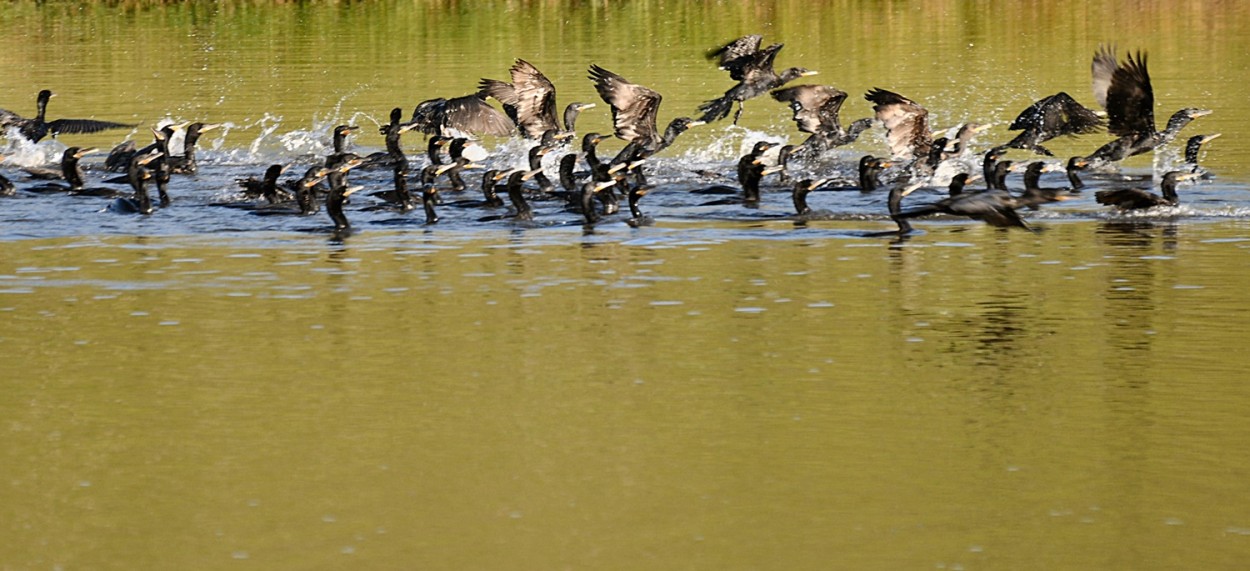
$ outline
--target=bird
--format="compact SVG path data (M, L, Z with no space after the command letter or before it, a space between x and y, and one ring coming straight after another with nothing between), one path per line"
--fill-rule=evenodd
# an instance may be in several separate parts
M286 215L306 216L315 214L320 210L316 198L319 183L327 176L329 170L320 166L312 166L306 170L303 176L298 179L285 181L281 185L282 191L294 196L295 205L286 202L282 202L257 206L248 209L251 214L259 216Z
M1123 63L1118 62L1113 49L1102 45L1095 54L1091 66L1095 99L1106 109L1108 116L1108 131L1119 138L1104 145L1085 158L1097 164L1115 162L1150 151L1173 140L1186 125L1196 118L1210 114L1210 110L1194 108L1183 108L1172 115L1164 131L1156 130L1154 115L1154 95L1147 67L1147 58L1145 52L1129 53Z
M862 192L868 192L876 190L882 186L879 176L884 169L894 165L893 163L870 155L866 155L860 159L858 169L859 190Z
M64 179L64 183L49 183L27 188L26 191L43 193L48 192L77 192L85 187L84 174L79 163L82 158L98 150L94 148L69 147L63 151L61 160L59 164L60 178Z
M865 118L854 121L846 129L841 125L839 117L840 109L847 97L846 93L832 86L822 85L800 85L772 91L771 96L779 102L788 103L793 113L793 119L801 132L811 134L796 150L801 153L819 153L854 142L862 132L871 127L873 118Z
M158 123L160 130L154 130L154 142L142 148L138 148L134 141L128 140L114 147L110 152L104 163L104 169L109 172L127 172L132 158L137 155L148 154L159 149L159 135L155 135L157 131L163 133L166 138L170 137L178 130L185 128L187 124L164 123ZM122 176L104 182L125 181L127 177Z
M779 73L774 70L774 59L784 44L773 44L765 48L760 48L762 37L758 35L747 35L708 53L708 59L718 59L722 70L729 71L731 78L740 82L724 93L721 97L704 102L698 109L704 114L699 119L708 123L727 117L735 102L739 105L732 122L736 125L742 112L744 101L764 94L800 77L814 75L818 72L799 67L788 68Z
M183 142L183 155L169 158L172 172L178 174L197 174L198 166L196 158L196 149L199 138L206 132L218 128L220 124L208 124L201 122L194 122L187 126Z
M287 202L293 199L294 195L279 187L278 180L287 167L282 164L271 164L266 170L261 178L250 177L246 179L236 179L236 183L242 188L241 194L246 198L251 199L263 198L267 204L277 204Z
M153 213L152 203L146 189L146 182L153 177L146 165L159 158L159 151L152 152L132 157L127 169L127 178L134 192L133 196L116 198L106 209L111 212L125 214L136 214L149 215Z
M1164 175L1161 186L1162 196L1140 189L1133 188L1099 191L1095 193L1096 202L1104 205L1113 206L1120 210L1135 210L1146 209L1158 206L1177 206L1180 202L1176 188L1179 182L1198 178L1201 174L1192 172L1170 171Z
M1004 150L1009 148L1028 150L1047 156L1053 156L1052 152L1040 144L1060 136L1071 136L1089 134L1096 132L1105 125L1103 119L1094 111L1082 105L1064 91L1038 100L1020 113L1008 127L1009 131L1021 131L1017 136L998 148Z
M363 164L364 160L358 156L348 153L341 153L335 160L335 164L326 166L326 179L329 184L330 189L326 199L326 211L334 225L333 235L340 237L350 234L352 230L351 226L343 211L343 207L347 202L348 197L362 188L358 186L348 186L346 175L350 170Z
M961 173L954 176L950 184L950 196L935 203L894 214L894 219L904 221L911 218L941 213L972 218L997 227L1015 227L1030 229L1015 209L1023 203L1004 191L986 191L966 194L963 190L970 177L967 173ZM900 193L903 198L919 185L914 185Z
M832 214L826 211L815 211L810 208L807 203L806 198L808 194L828 181L827 179L804 179L795 183L792 193L792 200L797 216L804 219L810 219L820 217L826 217Z
M530 62L518 58L510 69L512 83L491 79L482 79L479 85L482 91L502 104L506 115L511 119L524 137L531 139L538 139L548 132L553 131L571 136L575 131L576 120L581 111L594 107L594 103L573 102L566 106L563 115L563 129L557 121L555 88L551 81Z
M929 157L934 142L928 123L928 111L921 105L899 94L878 88L874 88L865 95L866 99L874 104L875 118L883 123L887 133L887 141L892 157L900 159L920 159Z
M1200 151L1203 145L1221 136L1221 133L1198 135L1190 137L1187 141L1185 152L1185 167L1192 172L1201 173L1205 176L1209 174L1198 164Z
M512 135L516 128L509 118L486 102L487 93L482 89L475 93L450 99L436 98L420 102L414 109L411 121L416 129L423 133L449 137L476 136L483 135L506 137Z
M1085 186L1078 173L1089 166L1089 162L1083 157L1075 156L1070 158L1066 165L1065 172L1071 186L1071 191L1075 192L1084 188Z
M87 119L59 119L46 122L46 109L50 98L55 95L52 91L45 89L38 93L36 101L37 113L34 118L25 118L8 110L0 109L0 130L6 131L11 127L16 127L21 136L33 143L37 143L49 134L54 138L60 133L75 134L93 133L111 129L131 128L135 125Z
M691 127L705 123L682 116L672 120L662 134L657 129L657 115L662 98L659 93L646 87L632 83L623 77L592 63L589 69L589 76L601 98L611 107L615 136L632 144L618 154L614 162L630 162L648 157L670 146L679 135Z

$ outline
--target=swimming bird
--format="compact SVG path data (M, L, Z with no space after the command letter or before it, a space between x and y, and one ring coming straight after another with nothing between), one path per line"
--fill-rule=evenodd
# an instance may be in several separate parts
M1089 162L1082 157L1075 156L1070 158L1066 165L1066 175L1071 185L1071 191L1075 192L1084 188L1085 186L1078 173L1089 165Z
M870 155L866 155L859 160L858 171L859 189L863 192L870 192L878 189L883 185L879 178L884 169L894 165L893 163Z
M1147 67L1147 58L1143 52L1128 55L1123 63L1118 63L1113 48L1103 46L1095 54L1091 67L1094 94L1098 102L1106 109L1108 116L1108 131L1118 138L1102 146L1086 158L1098 162L1114 162L1152 150L1173 140L1186 125L1196 118L1210 114L1210 109L1184 108L1173 114L1164 131L1156 131L1154 115L1154 95Z
M127 170L127 178L134 192L133 197L118 197L110 205L107 210L117 213L150 215L153 211L152 203L146 189L146 182L153 177L146 165L159 158L158 152L154 151L150 153L133 156Z
M346 174L351 170L363 164L364 160L358 156L348 153L343 153L335 158L335 164L326 166L326 179L329 184L330 189L326 199L326 211L334 224L334 234L340 236L345 235L351 232L351 226L343 211L343 207L347 202L350 195L362 188L358 186L348 187Z
M699 120L706 122L716 121L727 117L735 102L739 105L732 123L737 124L743 109L744 101L764 94L800 77L814 75L818 72L799 67L791 67L778 74L774 69L774 59L784 44L776 44L760 49L762 37L758 35L747 35L708 53L708 59L719 59L720 68L729 72L732 79L739 82L718 98L707 101L698 107L703 114Z
M552 148L538 145L531 148L528 154L528 165L530 170L537 171L533 178L538 185L541 192L546 193L551 193L555 191L555 187L551 180L542 172L542 159Z
M1100 204L1113 206L1120 210L1131 210L1146 209L1158 206L1177 206L1180 202L1176 188L1179 182L1198 178L1201 174L1191 172L1171 171L1165 174L1161 186L1162 196L1140 189L1133 188L1099 191L1095 193L1095 199Z
M132 125L103 121L84 119L59 119L52 121L46 121L46 109L50 98L54 96L53 92L45 89L38 93L36 102L37 112L35 118L24 118L17 114L0 108L0 130L6 131L11 127L16 127L19 131L20 135L33 143L37 143L46 136L50 135L54 138L60 133L77 134L93 133L111 129L134 127Z
M983 163L983 176L988 189L995 189L995 177L996 167L999 161L1006 153L1008 149L1004 146L1000 146L989 149L984 156Z
M795 183L792 193L792 201L796 212L796 216L801 217L811 217L818 212L811 209L808 205L806 199L807 195L812 191L827 182L827 179L804 179ZM820 214L829 214L823 212Z
M220 124L208 124L201 122L194 122L187 126L183 144L183 155L169 158L171 169L174 174L197 174L198 166L196 158L196 150L199 138L206 132L218 128Z
M512 171L508 176L506 188L509 200L513 208L512 212L502 215L493 215L481 218L478 221L491 221L510 218L521 221L532 221L534 217L533 210L524 196L523 185L526 180L533 176L534 172L518 169Z
M580 209L582 213L586 224L596 224L601 218L594 206L596 194L604 190L617 184L616 181L595 181L591 180L584 183L581 190L580 197Z
M460 207L477 207L494 208L504 206L504 202L498 193L501 188L506 192L506 186L499 185L500 181L512 174L512 170L489 169L483 175L480 187L484 198L480 200L463 200L445 204L449 206Z
M811 134L799 147L800 153L819 153L854 142L862 132L871 127L873 118L865 118L854 121L846 129L841 125L839 117L840 109L847 97L847 93L828 85L801 85L773 91L771 95L777 101L788 103L793 113L793 119L800 132Z
M1016 163L1010 167L1013 172L1020 170L1022 164L1025 171L1023 178L1024 189L1022 194L1017 199L1019 205L1027 206L1031 209L1037 209L1041 204L1062 200L1059 196L1060 192L1065 192L1069 189L1044 189L1040 187L1040 178L1044 172L1057 172L1064 169L1057 164L1041 161L1034 161L1029 163Z
M441 153L441 147L447 146L452 140L452 138L439 135L435 135L429 138L427 148L427 156L431 164L436 165L443 164Z
M261 178L250 177L246 179L236 179L236 183L242 188L241 194L248 199L264 198L266 204L277 204L291 201L294 195L279 187L278 180L287 167L281 164L273 164L268 167Z
M84 173L79 163L82 158L89 154L98 151L94 148L68 147L62 154L62 158L59 165L59 169L64 183L49 183L27 188L26 191L43 193L50 192L75 192L81 190L85 186Z
M160 137L163 135L167 140L178 130L185 128L186 124L165 123L158 129L153 129L154 142L142 148L138 148L133 140L128 140L114 147L110 152L104 163L105 170L109 172L127 172L132 158L137 155L149 154L160 149ZM106 180L105 183L118 183L126 181L126 176ZM157 136L158 132L162 134Z
M673 119L662 134L657 129L657 115L662 98L659 93L646 87L630 82L623 77L592 63L589 69L589 76L600 96L611 108L616 137L634 144L621 151L613 162L630 162L643 159L670 146L679 135L691 127L704 124L683 116Z
M507 137L515 132L515 126L509 118L486 102L487 93L483 89L475 93L449 99L437 98L424 101L415 106L411 121L417 129L424 133L450 137L457 137L471 135L484 135Z
M1040 144L1060 136L1072 136L1088 134L1096 132L1104 125L1103 119L1094 111L1082 105L1064 91L1038 100L1020 113L1007 129L1014 131L1021 131L1017 136L1000 147L1000 149L1014 148L1028 150L1047 156L1053 156L1052 152Z
M866 99L874 104L875 118L883 123L887 133L887 141L892 157L900 159L928 158L934 141L928 123L928 111L921 105L896 93L878 88L874 88L865 95Z
M315 214L320 210L316 198L319 183L328 175L329 170L319 166L314 166L307 169L302 177L298 179L285 181L281 185L283 191L293 196L296 204L292 205L288 202L283 202L268 204L262 206L249 208L251 214L259 216L288 215L306 216Z
M935 203L901 212L893 216L897 220L902 220L941 213L972 218L997 227L1017 227L1032 230L1014 209L1025 204L1003 191L989 191L966 194L963 190L969 179L968 173L961 173L953 177L950 186L950 196ZM901 196L905 196L918 187L914 186L903 191Z
M1208 173L1198 164L1200 151L1203 145L1221 136L1221 133L1213 133L1215 134L1196 135L1188 139L1185 152L1185 166L1191 172L1202 173L1205 177Z
M654 224L654 218L643 213L639 205L641 198L645 197L653 189L649 186L643 185L633 185L628 192L628 205L631 215L626 221L627 225L634 227L650 226Z
M567 105L563 114L564 125L563 130L557 121L555 87L548 78L532 64L522 59L517 59L510 69L511 83L490 79L481 79L480 89L503 104L504 111L524 136L531 139L539 139L549 132L573 134L577 117L581 111L596 106L592 103L573 102Z

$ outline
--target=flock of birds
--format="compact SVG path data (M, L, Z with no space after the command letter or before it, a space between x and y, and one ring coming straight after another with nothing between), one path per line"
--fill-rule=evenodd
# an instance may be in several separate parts
M863 156L858 162L858 184L834 184L829 178L802 178L790 186L796 219L812 219L829 214L808 207L808 193L819 190L889 191L888 213L902 235L913 231L910 219L937 214L965 216L999 226L1029 228L1017 211L1067 199L1084 188L1079 172L1151 151L1174 140L1189 122L1211 111L1187 107L1173 114L1162 131L1155 126L1153 93L1145 55L1139 52L1119 61L1113 48L1099 47L1091 65L1094 97L1105 113L1093 111L1063 92L1041 99L1023 111L1008 128L1019 135L984 152L980 173L962 172L976 137L987 125L963 124L949 136L934 136L924 106L897 93L874 87L865 94L876 114L843 126L838 113L848 94L829 85L785 85L815 72L798 67L776 72L773 61L783 45L763 46L760 35L749 35L707 53L737 84L699 107L700 116L673 118L661 132L657 119L662 95L597 65L589 66L589 79L611 111L615 136L627 144L611 158L599 157L603 134L583 134L578 150L572 149L578 115L595 104L574 102L558 118L554 85L532 64L519 58L510 69L510 81L482 79L477 92L461 97L420 102L407 122L398 107L380 129L386 150L363 157L347 150L349 136L360 128L349 124L334 127L331 153L296 179L280 181L288 165L271 165L262 176L239 180L240 192L217 205L247 209L259 215L313 215L324 207L338 236L353 230L343 208L362 187L349 183L353 169L390 169L394 188L370 194L375 201L364 209L406 213L421 207L427 223L436 223L440 206L489 209L493 212L479 220L535 220L534 202L557 202L560 211L578 212L587 225L618 214L622 196L628 206L627 224L644 225L653 221L641 211L640 200L658 188L647 181L648 160L692 127L733 116L736 124L745 101L767 95L790 106L798 130L808 136L801 144L783 146L760 140L737 162L737 185L718 185L689 191L696 194L724 195L705 204L760 205L762 179L777 173L788 186L788 167L794 159L811 161L852 142L875 125L883 126L889 157ZM168 188L173 175L196 175L196 145L202 135L218 126L195 121L152 129L154 142L141 148L129 141L113 149L102 166L121 175L102 182L130 187L88 186L80 161L96 149L66 148L57 168L27 168L28 178L40 180L19 187L0 175L0 196L23 193L54 193L112 198L108 211L147 215L155 210L147 185L155 184L160 208L172 204ZM1135 188L1098 191L1096 201L1122 210L1178 205L1177 184L1205 174L1197 165L1199 148L1217 134L1191 137L1186 148L1186 167L1163 176L1161 195ZM521 137L532 142L526 168L485 170L480 181L481 200L444 201L443 196L466 190L463 172L481 167L475 136ZM87 133L134 126L111 122L76 119L46 120L46 108L52 93L44 89L37 97L37 115L31 119L0 109L0 129L35 143L49 135ZM1071 157L1065 165L1041 160L1024 162L1003 160L1012 149L1053 156L1042 144L1057 137L1096 133L1104 127L1115 138L1087 155ZM410 190L414 162L403 149L401 135L414 130L427 135L426 164L416 172L417 189ZM904 209L902 200L916 189L936 184L949 179L949 197ZM1042 173L1066 169L1070 188L1043 189L1038 186ZM543 157L557 151L565 152L558 161L558 188L543 169ZM1008 173L1024 171L1024 190L1013 194L1005 184ZM886 185L879 180L883 170L894 165L899 176ZM983 177L985 189L973 191L971 184ZM182 135L181 154L174 152L176 135Z

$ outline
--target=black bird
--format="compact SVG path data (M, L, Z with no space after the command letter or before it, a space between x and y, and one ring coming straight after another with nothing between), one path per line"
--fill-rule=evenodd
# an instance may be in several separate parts
M753 146L751 151L741 157L737 163L736 172L737 179L740 185L746 184L748 180L755 176L752 171L758 168L763 162L763 154L776 145L768 141L758 141ZM692 194L721 194L732 195L738 193L739 188L726 185L715 185L715 186L692 190ZM758 184L758 179L754 182Z
M65 182L64 184L58 183L49 183L27 188L28 191L41 193L50 192L77 192L85 187L84 174L78 162L85 156L98 150L94 148L83 149L79 147L68 147L62 154L62 158L59 165L60 176Z
M528 153L528 165L530 170L537 171L533 178L539 186L539 190L544 193L551 193L555 191L555 187L551 180L542 172L542 159L552 148L538 145L530 149Z
M662 135L657 129L657 115L662 98L660 94L646 87L632 83L621 76L596 65L591 65L589 73L601 98L611 107L616 137L633 144L633 148L627 147L630 152L624 158L625 149L613 162L630 162L645 158L671 145L678 136L689 128L704 123L682 116L671 121Z
M509 118L486 102L487 93L483 89L476 93L451 99L437 98L424 101L418 104L414 110L411 121L417 129L424 133L450 137L470 135L488 135L502 137L507 137L515 132L515 127Z
M704 203L704 206L713 205L742 204L748 207L757 207L761 200L760 184L764 176L778 172L781 167L774 166L770 167L764 164L762 160L757 158L750 162L741 174L740 183L743 194L739 197L726 198ZM705 191L695 191L701 193L709 193Z
M1007 150L1005 146L1000 146L988 150L984 156L983 163L983 176L989 190L995 189L995 179L996 167L1000 159L1006 154Z
M1113 49L1104 46L1095 54L1091 67L1095 97L1108 113L1108 132L1118 137L1086 157L1091 161L1114 162L1149 151L1174 139L1183 127L1196 118L1210 114L1210 110L1191 108L1180 109L1170 118L1164 131L1156 131L1154 115L1154 98L1145 53L1138 51L1136 56L1129 54L1124 63L1118 63Z
M740 82L725 92L721 97L703 103L698 110L704 113L699 120L710 122L727 117L735 102L739 105L732 122L737 125L744 101L764 94L800 77L814 75L818 72L798 67L788 68L779 74L774 69L774 59L784 44L774 44L766 48L760 48L762 37L758 35L749 35L738 39L710 52L707 58L719 60L720 68L729 71L731 78Z
M896 93L876 88L865 95L866 99L874 104L875 118L882 122L887 132L887 142L893 158L906 159L929 158L933 140L928 121L928 111L919 104Z
M1026 204L1005 192L999 191L989 191L973 193L964 193L963 189L970 176L966 173L961 173L952 178L949 197L932 204L898 213L893 217L899 221L940 213L968 217L998 227L1015 227L1030 229L1015 209ZM917 187L902 190L901 196L905 196Z
M439 135L435 135L429 138L427 149L427 156L431 164L440 166L443 162L440 151L441 147L447 146L452 140L452 138Z
M154 142L142 148L138 148L133 140L128 140L114 147L110 152L104 163L105 170L109 172L127 172L132 158L137 155L144 155L160 150L160 136L156 133L162 133L164 137L169 138L178 130L184 128L186 124L167 124L159 130L153 129ZM124 182L127 178L124 176L104 181L110 183Z
M577 189L575 168L578 157L577 153L566 153L560 160L558 170L558 177L562 188L567 192L573 192Z
M1192 172L1207 174L1205 170L1198 165L1200 151L1203 145L1221 136L1221 133L1215 133L1204 135L1196 135L1187 140L1185 154L1185 166Z
M1142 189L1123 189L1099 191L1095 193L1095 200L1100 204L1116 207L1121 210L1131 210L1146 209L1158 206L1176 206L1180 203L1176 188L1179 182L1197 178L1201 175L1197 173L1183 173L1179 171L1171 171L1166 173L1161 184L1162 196L1154 194Z
M37 97L37 115L33 118L28 119L9 111L0 109L0 130L5 131L12 126L18 128L21 136L36 144L46 136L50 135L55 138L59 133L79 134L90 133L119 128L130 128L134 126L125 124L103 121L83 119L59 119L52 121L46 121L46 109L49 99L55 95L49 90L41 90Z
M870 155L866 155L860 159L858 169L859 189L863 192L870 192L879 189L882 185L879 177L883 170L894 164Z
M112 212L126 214L137 214L150 215L153 211L152 203L146 189L146 182L153 177L146 165L160 157L156 152L145 154L132 157L127 170L127 178L134 192L133 197L121 197L114 200L107 209Z
M150 180L154 180L157 186L161 207L168 207L171 203L171 199L168 193L167 187L172 175L172 169L169 159L169 140L177 130L185 126L170 124L158 130L153 128L154 143L138 151L132 151L133 143L120 145L111 151L105 167L110 163L123 159L127 161L127 175L104 180L105 183L114 184L126 182L134 186L134 181L129 166L136 156L151 155L156 157L150 161L151 167L144 167L150 170Z
M561 132L561 125L557 122L555 88L548 78L533 65L522 59L517 59L510 71L512 83L490 79L481 79L480 88L502 104L505 112L524 136L531 139L538 139L550 131ZM594 107L593 103L574 102L566 106L563 116L564 124L562 132L571 136L574 132L576 119L582 110Z
M871 127L873 118L859 119L850 124L849 128L842 128L839 117L840 109L847 97L846 93L831 86L819 85L802 85L773 91L772 96L775 100L788 103L793 113L793 119L800 132L811 134L798 148L804 153L820 153L836 147L854 142L863 131Z
M510 175L513 171L503 171L492 169L487 171L482 175L481 190L483 194L483 200L464 200L450 203L446 206L465 207L476 207L495 208L504 206L504 202L498 193L502 188L506 193L506 186L500 185L499 182Z
M1059 196L1059 192L1065 192L1069 189L1041 189L1040 184L1041 175L1046 172L1057 172L1063 169L1058 164L1041 161L1028 162L1023 177L1024 191L1018 198L1020 204L1035 210L1042 204L1062 200ZM1019 170L1022 163L1016 163L1010 168L1013 172Z
M334 234L339 236L349 234L351 230L351 226L343 211L343 207L351 194L362 188L358 186L348 187L346 175L350 170L363 164L364 160L354 154L344 153L335 158L335 165L327 165L328 172L326 176L330 189L326 199L326 211L334 224Z
M1071 185L1070 190L1074 192L1084 189L1085 185L1078 175L1079 171L1088 167L1089 162L1082 157L1075 156L1070 158L1066 165L1066 175Z
M196 149L199 138L206 132L221 127L217 124L208 124L201 122L190 123L187 129L183 143L183 155L168 158L174 174L197 174L198 166L196 159Z
M508 177L506 187L508 196L514 211L505 215L493 215L479 219L479 221L491 221L510 218L522 221L532 221L534 217L533 210L524 196L523 185L526 180L534 175L534 171L514 170Z
M261 216L284 215L291 215L306 216L316 214L319 210L317 199L318 186L330 171L320 166L313 166L306 170L304 175L299 179L284 181L281 185L283 191L295 196L295 206L288 203L269 204L251 209L251 214Z
M293 199L294 195L279 187L278 180L287 167L281 164L273 164L268 167L261 179L250 177L246 179L236 179L236 183L242 188L241 194L248 199L264 198L267 204L277 204L287 202Z
M810 218L820 216L826 216L831 213L820 211L813 211L808 205L806 199L807 195L812 191L827 182L827 179L804 179L795 183L792 193L792 200L797 216L801 218Z
M1021 112L1008 128L1012 131L1021 131L1017 136L1001 147L1029 150L1047 156L1054 155L1040 144L1060 136L1071 136L1095 133L1103 126L1104 121L1096 112L1083 106L1063 91L1037 101Z
M582 213L586 224L593 224L599 221L601 217L594 207L594 202L598 193L617 184L616 181L595 181L591 180L584 183L581 190L580 197L580 209Z
M633 185L628 192L628 205L631 215L631 217L625 221L629 226L634 227L649 226L654 224L654 219L642 212L639 206L640 200L648 194L653 188L643 185Z

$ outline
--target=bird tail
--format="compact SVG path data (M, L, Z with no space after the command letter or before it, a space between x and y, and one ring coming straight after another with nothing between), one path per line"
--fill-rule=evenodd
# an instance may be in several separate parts
M700 121L706 122L710 122L722 119L728 116L733 106L733 100L726 97L719 98L707 101L700 105L698 110L704 114L700 117Z

